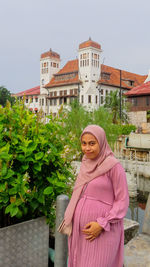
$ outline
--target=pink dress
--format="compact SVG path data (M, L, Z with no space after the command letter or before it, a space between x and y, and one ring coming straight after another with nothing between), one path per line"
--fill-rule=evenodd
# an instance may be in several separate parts
M112 169L105 174L92 180L85 187L76 207L73 219L73 231L68 243L69 252L68 267L123 267L124 236L123 218L126 214L128 207L129 202L128 189L127 185L125 172L123 168L120 163L117 163ZM85 235L81 231L87 223L92 221L97 221L104 229L100 235L96 239L91 242L85 239Z

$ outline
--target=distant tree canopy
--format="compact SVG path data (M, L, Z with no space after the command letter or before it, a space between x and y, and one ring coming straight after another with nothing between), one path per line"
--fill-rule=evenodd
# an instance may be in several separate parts
M0 86L0 106L1 104L4 108L5 107L7 100L12 104L13 103L14 103L15 98L11 96L11 95L10 91L3 86Z

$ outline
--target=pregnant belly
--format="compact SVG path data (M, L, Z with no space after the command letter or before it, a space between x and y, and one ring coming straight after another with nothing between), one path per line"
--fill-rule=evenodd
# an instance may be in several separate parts
M98 217L106 217L106 216L111 208L111 206L102 202L92 199L85 198L81 198L78 203L74 214L74 222L76 226L76 222L82 230L85 225L86 224L92 221L96 221Z

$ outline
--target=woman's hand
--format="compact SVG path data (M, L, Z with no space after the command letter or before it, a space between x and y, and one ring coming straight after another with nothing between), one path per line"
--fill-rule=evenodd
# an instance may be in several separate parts
M91 222L87 224L86 224L83 230L82 229L83 234L87 235L86 236L86 239L90 241L94 240L94 239L100 235L103 229L97 222Z

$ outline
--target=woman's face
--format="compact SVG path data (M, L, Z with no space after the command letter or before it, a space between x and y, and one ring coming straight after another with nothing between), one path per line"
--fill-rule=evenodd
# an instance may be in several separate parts
M100 149L99 144L97 140L92 134L86 133L82 136L81 141L81 147L82 151L86 156L89 159L95 159L98 155L100 151Z

